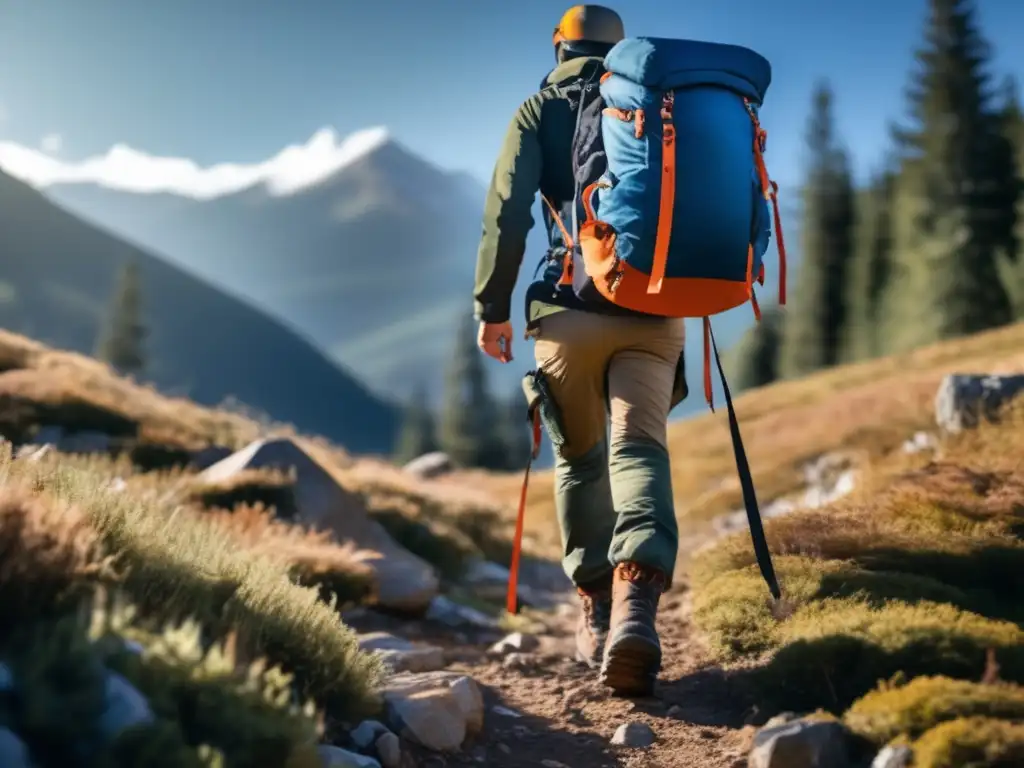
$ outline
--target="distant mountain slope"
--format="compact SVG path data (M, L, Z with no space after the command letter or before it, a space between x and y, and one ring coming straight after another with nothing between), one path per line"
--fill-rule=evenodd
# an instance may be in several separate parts
M443 171L387 138L318 183L281 196L260 185L212 199L195 200L170 194L142 194L112 190L90 184L62 184L47 188L49 197L141 244L167 254L175 263L256 304L298 328L379 392L403 398L421 381L438 397L458 318L471 311L471 296L485 189L471 176ZM524 291L546 247L538 204L513 304L513 322L522 329ZM488 365L494 385L504 394L516 390L520 375L531 366L531 344L516 338L515 362L508 366ZM719 345L727 348L754 319L749 307L741 307L714 321ZM694 392L700 388L701 337L697 323L688 343L690 380ZM777 270L773 245L768 254L769 284L758 293L763 303L771 301ZM693 397L675 415L701 409L700 397ZM785 215L791 244L794 240L795 218Z
M356 452L389 451L396 427L396 409L329 361L305 339L248 304L75 217L24 184L0 172L0 325L54 345L90 353L120 267L133 258L140 266L146 321L151 329L150 352L153 364L147 376L160 388L212 406L231 397L305 431L323 434Z

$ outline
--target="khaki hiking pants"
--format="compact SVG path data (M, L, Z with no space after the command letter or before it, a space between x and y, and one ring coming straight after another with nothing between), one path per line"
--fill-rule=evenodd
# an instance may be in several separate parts
M675 378L684 343L684 321L680 319L610 316L567 309L540 319L536 335L535 356L562 417L565 445L556 451L555 480L556 506L564 549L563 569L576 585L586 585L606 577L618 562L633 561L658 569L672 578L678 546L666 432Z

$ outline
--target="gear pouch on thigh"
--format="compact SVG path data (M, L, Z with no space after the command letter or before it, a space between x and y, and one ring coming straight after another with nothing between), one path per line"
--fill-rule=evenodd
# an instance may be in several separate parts
M537 370L527 372L522 381L522 386L528 405L528 411L532 414L535 408L539 410L540 417L552 443L556 449L561 448L567 443L560 410L551 393L550 389L542 371Z

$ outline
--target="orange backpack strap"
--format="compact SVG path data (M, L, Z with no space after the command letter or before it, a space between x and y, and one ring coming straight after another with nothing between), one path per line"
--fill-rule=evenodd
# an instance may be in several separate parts
M785 305L787 293L786 288L787 275L785 246L778 200L778 184L770 179L764 160L767 138L767 132L761 127L757 113L749 99L744 99L744 104L754 126L754 144L753 148L755 165L765 199L771 202L773 210L773 222L777 240L777 247L779 255L779 305ZM752 284L752 279L748 275L748 282Z
M532 447L525 471L520 496L510 564L506 608L509 614L516 614L518 610L518 582L520 559L524 529L527 494L530 472L532 464L539 454L541 445L541 420L539 403L535 403L530 410L529 417L532 435Z
M660 294L667 269L668 253L670 244L675 196L676 169L675 144L676 133L673 122L674 94L671 90L663 94L661 111L662 127L662 167L659 209L652 268L647 290L647 294Z
M542 194L541 198L546 205L555 223L558 227L562 235L565 246L565 255L563 258L563 270L558 283L560 285L572 285L572 270L573 260L572 255L575 244L556 208L546 196Z

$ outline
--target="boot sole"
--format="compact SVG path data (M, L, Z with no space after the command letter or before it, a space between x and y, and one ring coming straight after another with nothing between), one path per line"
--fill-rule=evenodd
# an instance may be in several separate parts
M600 681L610 688L617 694L627 696L646 696L651 694L661 665L661 649L640 637L624 637L607 649L601 671Z

